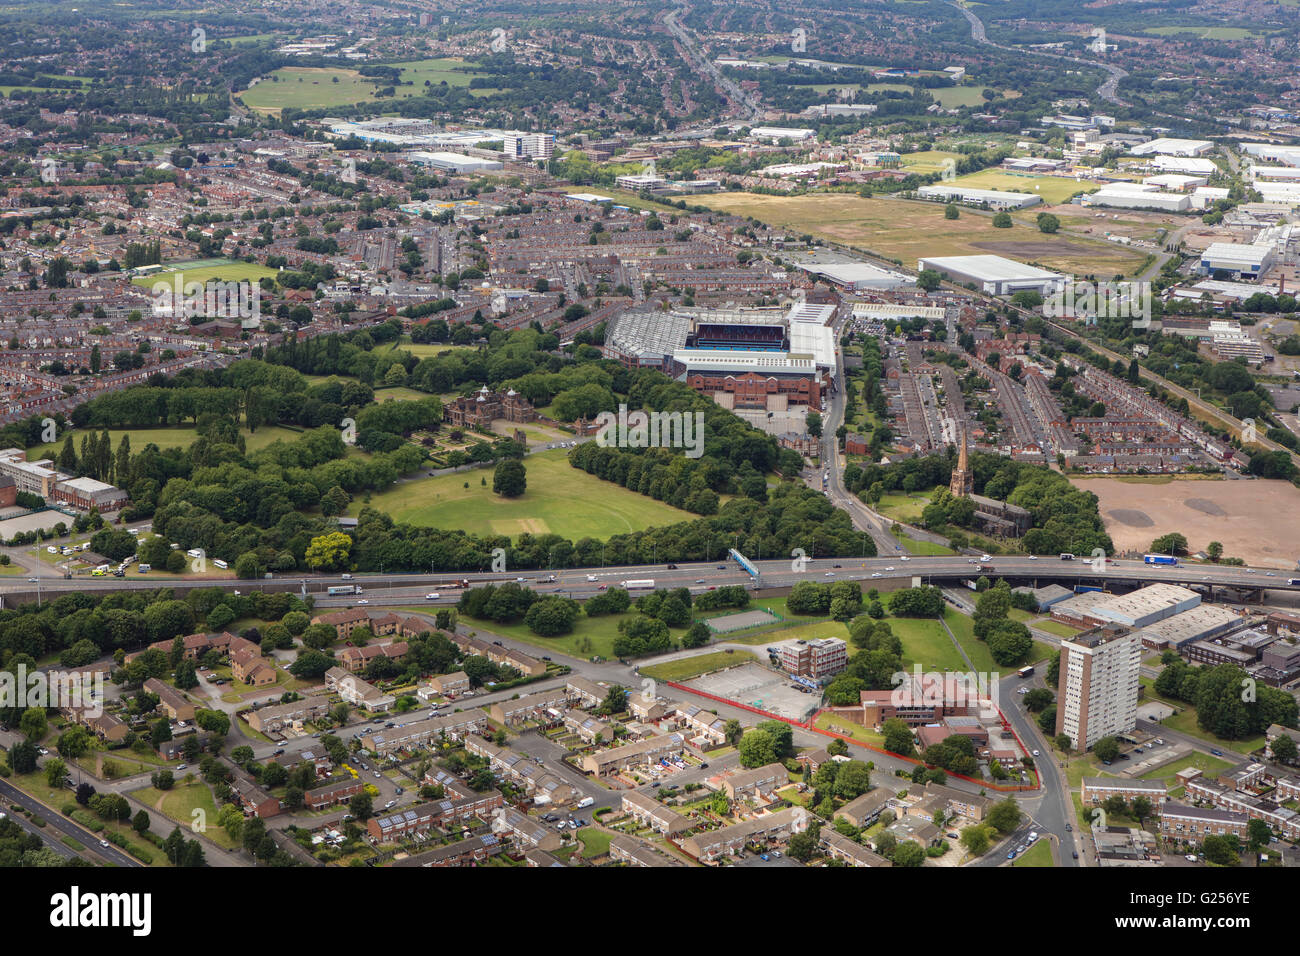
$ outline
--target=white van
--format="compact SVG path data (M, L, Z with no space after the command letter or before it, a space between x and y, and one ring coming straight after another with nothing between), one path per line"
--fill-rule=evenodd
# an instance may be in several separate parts
M187 550L186 554L193 558L197 558L202 556L202 550L195 548Z
M224 570L228 569L228 563L223 560L219 559L215 559L213 563L218 568Z
M594 804L594 798L587 797L577 803L577 808L582 809L590 806Z
M588 574L585 579L589 582L595 582L598 580L596 575L592 574Z
M147 573L151 571L151 565L147 563L142 563L139 567L139 573Z

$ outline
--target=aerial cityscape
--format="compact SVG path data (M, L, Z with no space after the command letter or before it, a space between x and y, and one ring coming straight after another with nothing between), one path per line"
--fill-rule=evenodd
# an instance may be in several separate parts
M1136 890L1170 870L1187 879L1300 866L1300 14L1294 0L957 0L737 0L269 2L19 0L0 16L0 867L127 871L164 894L166 868L641 868L1109 869L1089 882ZM52 925L94 926L65 871Z

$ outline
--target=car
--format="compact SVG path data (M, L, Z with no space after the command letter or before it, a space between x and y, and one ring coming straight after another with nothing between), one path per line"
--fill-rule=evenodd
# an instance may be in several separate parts
M43 747L38 747L38 753L43 756L49 755L49 750Z
M769 855L765 853L761 855L761 859L765 862L769 861L770 859Z
M542 660L547 662L551 662L552 658L548 656L542 654L541 659Z
M704 762L700 764L700 768L703 769L707 769L709 766L708 762Z
M826 577L834 577L834 575L832 571L828 571L823 575Z
M1270 571L1271 572L1266 572L1266 576L1272 577L1276 577L1275 573Z
M871 574L871 578L880 578L883 576L882 573L878 572L874 572Z
M395 793L400 796L405 792L403 787L399 786L395 786Z
M1037 560L1037 555L1030 555L1028 560Z
M782 856L781 851L777 850L772 852L772 856L779 859Z
M980 557L979 562L990 562L992 559L990 555L985 554Z
M1072 851L1072 858L1076 860L1079 858L1078 852L1076 851Z
M279 748L274 751L272 756L278 756L282 755L286 752L284 748Z
M835 569L841 569L843 565L839 564L834 564L833 567Z
M607 589L608 588L608 584L601 584L598 588L598 590L602 591Z
M396 726L395 722L387 722L385 725L386 728L392 728Z
M900 556L900 560L905 562L909 560L910 560L908 556L904 555Z
M1036 749L1032 750L1032 754L1035 758L1040 756L1040 751Z
M497 646L503 646L503 644L501 641L497 640L498 641L493 641L492 643Z
M886 572L891 572L895 571L895 567L891 566L889 566L885 568Z
M706 579L697 579L694 584L701 585L706 583Z
M1119 760L1126 760L1130 759L1129 755L1125 753L1121 753L1118 757Z
M106 840L100 840L99 843L102 848L110 848L110 843Z
M1222 757L1224 755L1222 751L1214 749L1213 748L1210 752L1212 756L1218 757Z
M32 577L28 578L28 583L38 583L38 579L35 577Z
M1007 857L1008 860L1011 860L1015 858L1017 854L1017 851L1013 849L1012 851L1008 852Z
M187 769L187 764L183 763L176 768L178 772L182 771Z
M341 580L349 581L353 579L353 575L349 573L345 573L341 575Z
M390 800L384 805L384 809L390 809L397 805L397 800Z
M662 785L660 781L654 781L656 782L652 783L652 788L657 788L661 786Z
M1190 862L1197 862L1197 856L1194 854L1187 854L1185 857L1186 860Z
M717 570L726 570L726 566L724 565L715 566Z
M1072 832L1073 829L1071 824L1067 823L1065 825L1065 830L1068 832Z
M678 566L674 563L670 563L665 567L669 570L677 570Z
M379 778L381 777L381 773L377 770L372 772L372 776L375 778Z

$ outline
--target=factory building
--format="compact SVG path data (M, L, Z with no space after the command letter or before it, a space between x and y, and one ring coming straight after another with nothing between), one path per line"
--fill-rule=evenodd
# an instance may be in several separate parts
M973 255L969 256L929 257L918 259L918 271L931 269L959 284L971 283L984 292L995 295L1009 295L1021 290L1033 290L1045 296L1059 290L1065 282L1065 276L996 255Z

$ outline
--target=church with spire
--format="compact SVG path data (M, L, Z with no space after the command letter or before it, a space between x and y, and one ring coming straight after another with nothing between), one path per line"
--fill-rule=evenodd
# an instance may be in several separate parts
M968 454L968 442L966 429L964 424L960 431L959 449L957 466L952 473L950 487L951 494L955 497L967 497L973 493L973 475L969 469Z

